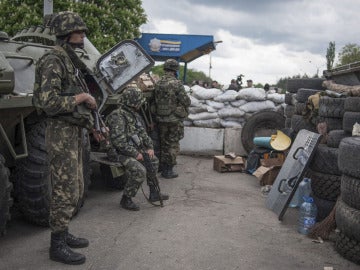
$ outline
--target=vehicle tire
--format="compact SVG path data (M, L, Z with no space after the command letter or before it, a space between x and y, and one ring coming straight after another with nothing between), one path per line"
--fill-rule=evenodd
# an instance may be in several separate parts
M301 129L305 129L313 132L317 132L316 130L316 126L303 117L304 116L294 114L291 119L291 127L297 134Z
M319 91L323 90L322 83L324 80L325 79L317 78L300 78L296 79L289 79L287 82L286 90L291 93L296 93L300 88L319 89Z
M357 264L360 264L360 242L348 236L342 232L340 232L337 237L336 241L335 246L336 251L345 258Z
M0 154L0 235L4 235L6 231L6 225L8 220L9 222L10 218L10 207L12 206L13 202L12 198L11 197L11 193L13 185L12 184L9 180L10 173L9 169L5 166L5 161L4 157Z
M345 111L360 112L360 105L359 107L360 101L360 97L347 97L345 100L344 105L344 109Z
M285 109L284 110L284 115L288 118L290 118L294 115L295 111L295 106L293 105L286 105Z
M276 134L276 130L282 130L285 126L285 117L281 114L277 112L271 111L262 111L252 115L246 122L242 128L241 137L242 145L249 154L255 146L253 142L254 137L259 136L271 136L272 134Z
M348 236L360 241L360 232L359 228L360 224L360 210L358 210L347 205L343 200L339 200L336 207L335 216L337 228Z
M313 171L314 170L307 170L310 174L311 182L311 187L313 194L317 196L318 198L329 201L336 201L341 191L340 184L341 186L341 176L333 175L325 173Z
M337 162L338 164L338 152L339 152L338 148L333 148L328 146L324 144L319 144L315 151L314 155L312 159L309 164L310 169L317 172L320 172L332 175L336 175L340 176L342 174L338 167Z
M360 179L349 176L345 174L343 174L341 180L341 195L344 202L351 207L356 208L354 209L360 210Z
M19 209L25 219L34 224L44 226L48 226L50 202L52 189L49 168L45 143L45 136L46 122L42 121L28 127L26 137L27 135L28 149L28 157L20 160L16 163L15 184L16 201L18 204Z
M313 89L301 88L299 89L298 90L296 96L297 101L301 103L306 103L311 95L313 95L319 92L320 90Z
M298 115L303 115L303 111L304 113L306 109L306 105L305 103L297 102L295 106L295 114Z
M336 203L336 201L331 201L322 199L317 197L316 195L312 194L312 196L316 205L318 210L316 219L318 223L319 222L323 220L329 215Z
M318 112L319 116L326 117L338 118L342 118L344 114L344 108L345 98L334 98L325 96L321 96L319 102L319 110Z
M327 131L329 132L333 130L338 130L343 129L343 120L342 118L324 117L320 117L321 121L322 122L326 122L327 126Z
M338 148L342 139L348 137L349 137L349 135L345 133L345 131L341 129L339 130L332 130L328 133L327 140L327 146L334 148Z
M348 137L343 139L342 139L339 146L338 161L338 165L341 172L347 175L357 178L360 176L360 154L359 156L360 150L360 137Z
M356 123L360 123L360 112L346 111L344 114L342 124L342 129L346 132L350 134L352 134L353 126Z

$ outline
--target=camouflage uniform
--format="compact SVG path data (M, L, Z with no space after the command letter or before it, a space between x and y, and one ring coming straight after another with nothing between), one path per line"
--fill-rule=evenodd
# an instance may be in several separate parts
M146 169L142 163L136 159L139 151L132 142L130 138L134 135L137 135L145 149L153 149L153 142L147 134L139 114L130 106L132 101L128 97L121 102L120 107L115 110L107 117L106 122L110 130L110 136L111 148L108 153L109 159L113 161L120 161L124 167L127 177L127 181L124 190L124 194L130 197L134 197L142 183L146 178ZM158 161L156 156L152 162L157 168ZM153 184L148 182L149 186Z
M184 128L183 121L188 115L188 108L190 105L190 99L184 89L182 82L175 77L175 73L178 69L178 65L176 61L172 59L166 61L164 65L165 75L156 83L155 90L155 113L158 126L160 142L160 166L164 166L171 169L176 164L176 160L179 150L179 142L184 136Z

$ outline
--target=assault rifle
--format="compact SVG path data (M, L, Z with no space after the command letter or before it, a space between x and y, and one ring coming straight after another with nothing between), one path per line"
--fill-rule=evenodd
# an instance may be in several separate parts
M163 200L161 194L159 183L158 179L156 174L157 172L156 168L154 167L148 154L142 144L138 135L133 135L132 137L131 135L131 140L139 151L140 151L143 156L144 160L144 164L145 168L146 168L148 181L152 183L159 196L160 206L163 207ZM157 204L153 204L151 201L151 204L155 205Z

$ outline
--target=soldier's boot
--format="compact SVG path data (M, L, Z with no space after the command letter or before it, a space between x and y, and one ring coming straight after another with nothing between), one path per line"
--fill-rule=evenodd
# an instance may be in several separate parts
M178 177L178 174L174 170L172 165L165 165L163 170L161 174L162 177L169 179Z
M135 211L139 211L140 209L138 205L133 202L131 197L124 195L123 195L121 200L120 203L121 207L128 210Z
M162 172L165 166L165 164L160 162L158 167L158 171L159 173Z
M67 233L66 231L62 231L62 232L51 233L51 243L49 251L49 256L51 260L59 262L66 264L77 265L83 264L85 262L86 258L84 255L73 251L69 247L66 242L66 237Z
M71 248L82 248L87 247L89 246L89 242L88 240L84 238L80 238L73 235L67 231L66 232L66 241L67 245Z
M150 202L155 202L160 200L159 194L156 190L154 186L149 186L150 190L149 199ZM167 200L169 199L169 195L161 193L161 196L162 200Z

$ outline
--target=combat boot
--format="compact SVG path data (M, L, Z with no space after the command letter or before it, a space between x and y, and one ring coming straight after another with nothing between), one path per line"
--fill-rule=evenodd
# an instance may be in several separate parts
M128 210L135 211L139 211L140 209L138 205L137 205L133 202L131 197L124 195L123 196L120 202L121 207Z
M156 190L154 186L149 186L150 190L149 199L150 202L155 202L160 200L159 194ZM167 200L169 199L169 195L161 193L161 196L162 200Z
M156 172L160 172L159 173L163 171L164 167L165 164L160 162L158 167L158 171Z
M178 174L173 170L173 166L171 165L164 165L164 168L161 174L162 177L169 179L178 177Z
M59 262L66 264L77 265L82 264L85 262L86 258L83 254L77 253L71 250L69 246L66 243L66 237L67 233L66 231L62 231L62 232L51 233L51 243L49 251L49 256L51 260Z
M89 241L87 239L83 238L76 237L68 232L67 230L66 233L66 241L67 245L71 248L81 248L88 247L89 245Z

